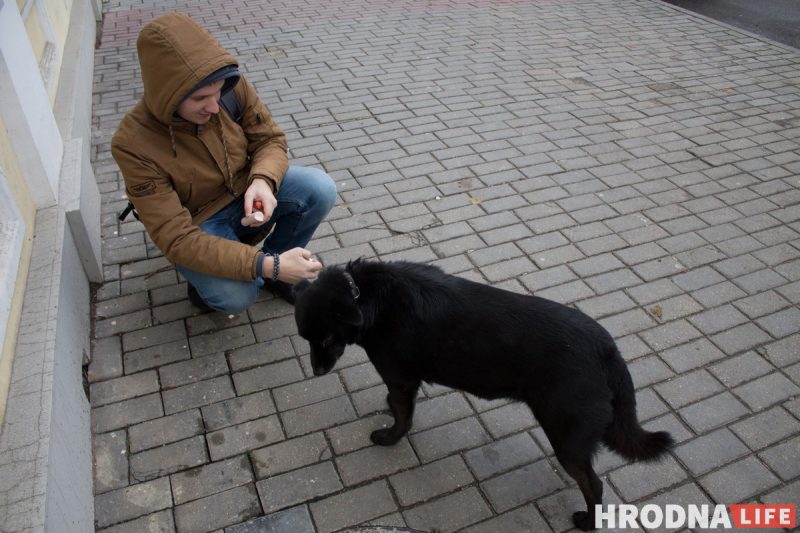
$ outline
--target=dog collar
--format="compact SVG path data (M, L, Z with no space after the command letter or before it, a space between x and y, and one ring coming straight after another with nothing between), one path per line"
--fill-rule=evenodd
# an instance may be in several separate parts
M350 288L352 295L354 299L358 299L360 295L360 291L357 285L356 285L352 276L349 272L343 270L343 274Z

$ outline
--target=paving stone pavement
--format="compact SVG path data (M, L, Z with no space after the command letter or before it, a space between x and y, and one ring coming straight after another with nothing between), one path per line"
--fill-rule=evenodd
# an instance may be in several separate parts
M636 383L640 417L647 428L669 429L678 442L666 460L655 464L628 464L607 451L597 458L607 502L672 503L800 502L800 52L650 0L505 0L501 1L325 0L201 2L110 0L96 52L93 159L103 201L102 222L105 281L95 292L94 351L89 371L94 437L96 529L108 533L149 531L328 532L365 524L447 531L565 531L582 500L529 412L517 403L481 400L440 386L424 386L412 433L390 450L370 445L368 433L388 421L384 388L362 350L350 347L333 374L312 378L306 343L297 335L290 306L267 295L241 316L202 313L188 304L185 285L134 220L115 219L126 203L121 176L109 153L110 138L124 112L142 95L134 43L140 24L169 9L190 13L232 50L289 137L292 163L322 167L336 179L340 200L309 246L326 265L363 256L428 262L466 278L571 304L598 319L616 337Z

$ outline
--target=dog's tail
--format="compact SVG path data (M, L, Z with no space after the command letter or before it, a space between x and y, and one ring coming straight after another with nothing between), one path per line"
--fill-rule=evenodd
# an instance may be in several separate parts
M646 461L659 459L675 441L667 431L649 432L641 428L636 415L636 403L634 389L630 374L616 346L613 346L613 351L606 360L607 380L612 393L613 420L604 437L604 441L607 446L627 459L638 461Z

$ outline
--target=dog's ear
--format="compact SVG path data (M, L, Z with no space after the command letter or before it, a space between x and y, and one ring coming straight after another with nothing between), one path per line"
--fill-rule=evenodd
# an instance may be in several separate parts
M294 285L292 289L292 293L294 297L295 297L307 289L311 284L311 282L307 280L302 280Z
M336 315L344 324L360 327L363 323L363 316L358 306L350 304L340 307L336 314Z

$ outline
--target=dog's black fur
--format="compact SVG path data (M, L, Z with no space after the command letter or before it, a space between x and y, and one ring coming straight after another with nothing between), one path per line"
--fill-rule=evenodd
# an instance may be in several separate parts
M394 426L371 433L372 442L385 446L395 444L411 427L416 394L422 381L453 387L486 399L509 398L528 404L551 443L559 462L578 485L588 508L573 514L574 523L583 530L594 528L594 505L602 503L602 483L591 466L600 442L629 460L655 460L674 442L668 433L643 431L636 418L635 396L631 377L611 335L594 320L577 310L543 298L517 294L452 276L432 266L407 262L382 262L358 260L344 267L326 267L315 282L302 282L295 287L295 315L299 334L310 343L311 364L315 375L329 373L349 343L361 345L388 388L388 402L394 417Z

